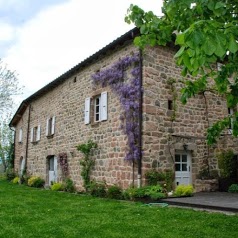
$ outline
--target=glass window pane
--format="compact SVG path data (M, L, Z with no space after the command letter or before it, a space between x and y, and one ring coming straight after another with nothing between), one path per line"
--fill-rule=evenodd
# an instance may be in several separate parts
M187 162L187 155L182 155L182 162Z
M182 164L182 171L187 171L187 164Z
M180 155L176 154L175 157L175 162L180 162Z
M180 171L180 164L175 164L175 169L176 171Z

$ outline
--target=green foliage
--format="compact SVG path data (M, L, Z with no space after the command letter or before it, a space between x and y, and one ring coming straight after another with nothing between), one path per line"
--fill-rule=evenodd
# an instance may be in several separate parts
M92 196L97 197L106 197L106 184L104 182L100 182L92 181L89 188L89 192Z
M109 186L107 192L107 197L113 199L121 199L122 197L122 190L119 186L115 185L111 186Z
M238 193L238 184L233 184L229 187L228 192L233 193Z
M174 57L176 60L177 65L181 66L182 70L181 74L185 79L185 86L182 90L182 103L186 103L188 99L207 90L217 93L226 98L228 108L235 108L238 103L238 33L237 29L238 21L237 12L238 6L238 2L231 0L226 1L206 0L182 0L178 1L170 0L164 0L162 8L163 16L159 17L151 12L146 12L135 5L130 5L125 21L128 23L134 23L140 30L141 35L135 38L134 43L142 49L147 45L153 46L158 45L165 45L172 42L178 46L178 50ZM230 118L226 118L214 124L208 131L207 139L209 144L215 143L224 129L228 127ZM238 113L232 117L234 125L232 132L234 136L238 137ZM221 71L216 69L216 63L222 63ZM191 80L187 76L197 76Z
M124 197L127 201L127 199L132 200L134 200L138 198L143 198L147 196L146 193L146 187L142 187L140 188L129 188L125 190L123 194L124 194Z
M171 191L173 186L174 174L175 173L171 170L168 170L163 172L155 170L156 169L150 169L152 170L148 170L145 174L145 178L147 179L148 185L158 185L158 183L163 182L163 184L166 184L165 188L166 186L167 191Z
M45 181L41 178L37 176L33 176L29 178L28 181L28 186L33 187L40 188L44 186Z
M67 178L64 180L63 187L63 189L64 191L72 193L75 192L76 188L75 190L74 182L71 180L73 179Z
M218 166L220 170L220 174L222 178L233 178L236 173L236 168L235 164L234 155L233 151L230 149L226 151L224 150L218 153L217 154L218 162Z
M16 176L16 174L14 170L15 169L10 168L6 170L6 177L8 181L12 181Z
M62 183L53 183L53 186L52 184L50 188L52 189L50 190L57 191L63 191L64 187Z
M161 185L154 185L152 186L147 186L139 188L129 188L124 191L124 198L128 200L134 200L139 199L146 198L150 199L155 200L162 198L165 198L166 196L165 192Z
M155 186L150 186L146 188L146 190L145 194L151 198L153 200L157 200L163 198L167 197L166 196L162 187L163 186L157 185L153 185Z
M177 196L192 196L193 194L193 186L191 185L178 185L175 190L175 191L174 195Z
M21 179L17 176L18 177L15 177L12 181L13 184L18 184L20 180Z
M82 167L81 171L81 175L84 181L84 186L87 192L89 185L90 187L90 175L92 168L93 167L95 162L94 161L91 157L91 153L93 149L97 148L97 144L92 141L93 140L88 140L88 142L83 144L81 144L76 147L77 149L78 150L84 154L84 158L80 161L80 164Z
M145 176L146 180L147 178L148 185L157 185L158 183L158 181L165 181L165 174L163 172L155 170L156 169L153 169L146 171Z

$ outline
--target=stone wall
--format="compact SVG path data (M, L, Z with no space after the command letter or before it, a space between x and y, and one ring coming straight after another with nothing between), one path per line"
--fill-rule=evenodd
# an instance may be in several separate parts
M41 140L32 144L29 139L28 148L27 169L29 174L42 176L47 182L48 178L47 171L48 171L47 156L56 155L63 152L67 153L69 164L69 170L70 176L75 183L78 189L82 189L82 179L80 175L80 167L79 162L83 155L76 149L76 145L87 142L90 138L98 144L98 149L95 150L93 156L96 162L92 174L92 179L99 181L105 180L108 184L118 184L124 188L128 187L133 181L133 175L132 164L124 159L126 151L126 143L127 139L120 128L120 121L121 107L117 96L111 92L110 88L95 87L92 83L91 75L103 68L108 67L121 58L134 52L139 51L131 44L119 47L115 52L110 52L105 56L101 57L97 62L82 69L70 78L57 87L46 93L31 103L30 122L30 128L41 125ZM104 91L108 91L108 120L85 125L84 118L85 98L90 97L92 98ZM16 143L16 153L15 168L19 171L19 160L21 156L25 156L26 146L27 123L29 107L28 107L18 124L16 128L17 137L21 126L23 129L24 138L23 143ZM53 137L46 137L46 118L55 116L55 132ZM58 165L58 175L62 174Z
M98 143L98 148L94 152L93 157L96 161L91 178L100 181L105 181L109 184L117 184L126 189L137 177L137 165L124 160L125 156L127 139L120 128L120 114L122 113L119 101L116 95L108 88L95 87L92 83L91 75L96 72L115 63L118 59L139 51L130 42L102 56L94 63L83 68L51 91L32 101L31 106L29 124L30 128L41 125L41 140L32 144L29 139L28 148L27 167L29 174L38 175L47 180L48 163L46 157L64 152L68 155L70 176L78 189L82 189L82 181L79 162L82 157L81 153L76 150L76 145L87 142L88 138ZM184 150L184 144L192 157L191 171L192 175L192 182L194 186L198 174L204 164L208 161L211 169L217 169L217 161L215 155L216 146L208 148L205 141L206 135L206 130L216 119L221 118L227 113L226 103L223 99L209 93L191 98L185 106L180 103L180 89L184 86L183 79L180 74L180 68L176 66L173 57L175 51L171 48L165 47L146 48L143 55L143 148L142 170L144 174L147 170L152 168L152 164L156 164L157 168L163 170L169 169L174 170L174 156L177 151ZM90 97L92 98L104 91L108 91L108 120L84 125L84 114L85 98ZM27 146L26 141L29 110L29 105L16 127L16 135L18 139L19 128L23 128L23 143L16 142L16 150L15 169L19 170L21 156L26 157ZM217 147L232 148L237 153L237 140L232 139L229 134L225 133ZM47 117L56 117L54 137L46 137L46 123ZM58 171L60 176L60 169L58 165ZM171 108L171 102L175 105ZM143 175L143 185L145 180Z

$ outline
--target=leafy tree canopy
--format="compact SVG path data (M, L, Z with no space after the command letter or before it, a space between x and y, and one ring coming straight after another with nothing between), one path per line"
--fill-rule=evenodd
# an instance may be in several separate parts
M143 49L146 45L154 46L159 45L165 45L169 43L173 43L178 46L178 50L175 55L176 63L182 67L182 76L192 75L197 77L195 81L186 80L185 86L182 90L182 95L181 99L184 104L188 99L196 94L205 92L207 90L218 93L227 100L227 107L235 109L238 103L238 39L238 0L232 0L220 1L214 0L164 0L162 9L163 17L158 17L152 11L146 12L135 5L131 5L125 18L126 23L134 23L140 30L141 35L135 38L134 43ZM222 120L216 122L208 131L207 140L209 145L215 143L222 131L229 126L232 120L233 126L233 135L238 137L238 113L234 109L235 113L231 116L227 116ZM219 70L215 66L218 62L221 66Z
M4 62L0 59L0 115L2 119L4 113L12 111L13 101L12 97L21 93L21 89L19 86L19 82L16 73L13 71L9 70Z

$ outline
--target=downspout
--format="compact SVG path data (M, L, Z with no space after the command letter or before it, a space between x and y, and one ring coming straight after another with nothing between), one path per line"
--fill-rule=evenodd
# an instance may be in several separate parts
M142 116L143 110L142 111L143 103L143 91L142 93L143 79L142 75L143 67L142 51L140 48L139 53L139 67L140 71L139 78L139 89L140 87L139 96L139 117L138 121L139 127L139 134L138 143L139 151L138 168L138 178L137 176L138 182L138 187L141 187L142 185L142 128L143 114Z
M15 166L15 151L16 137L16 132L15 128L9 127L11 131L15 132L14 133L14 137L13 146L14 160L13 165L13 170Z
M28 152L28 148L29 136L30 122L31 108L31 103L29 106L28 119L27 132L26 145L25 160L25 172L27 169L27 164Z

